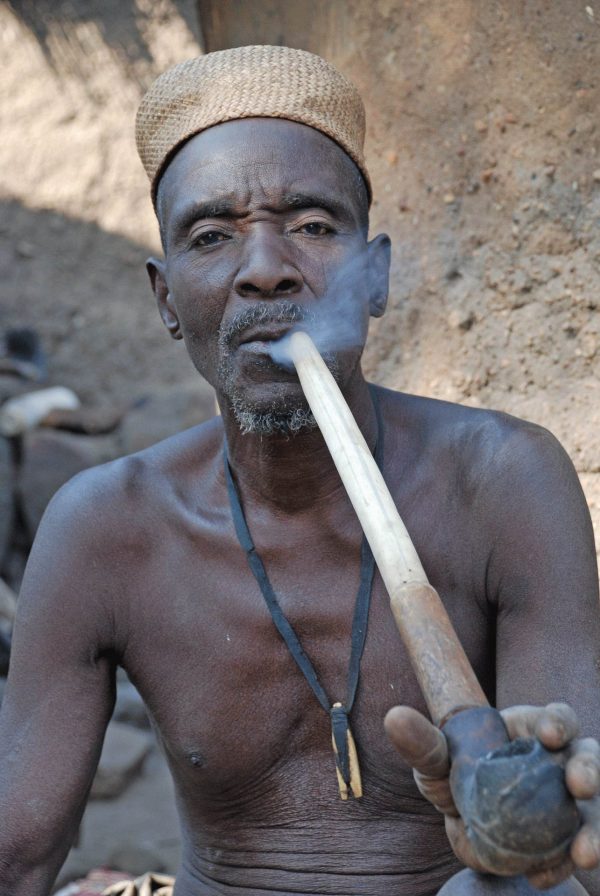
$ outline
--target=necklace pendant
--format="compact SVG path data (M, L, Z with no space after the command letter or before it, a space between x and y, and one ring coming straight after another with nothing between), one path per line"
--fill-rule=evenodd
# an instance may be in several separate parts
M332 730L332 741L333 749L336 759L336 775L341 799L345 801L352 797L358 799L363 796L362 783L357 751L356 746L349 723L347 723L346 730L346 743L348 754L349 780L346 781L340 770L339 755L334 735ZM342 703L335 703L334 708L342 707Z

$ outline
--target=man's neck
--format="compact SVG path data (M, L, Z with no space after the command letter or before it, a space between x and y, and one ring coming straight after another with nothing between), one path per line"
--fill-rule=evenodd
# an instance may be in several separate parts
M342 488L341 481L324 440L318 428L288 436L282 435L242 434L233 414L225 404L222 410L230 463L237 482L243 494L249 493L278 509L291 513L319 503ZM369 389L359 370L344 390L344 396L369 446L373 451L377 436L377 421Z

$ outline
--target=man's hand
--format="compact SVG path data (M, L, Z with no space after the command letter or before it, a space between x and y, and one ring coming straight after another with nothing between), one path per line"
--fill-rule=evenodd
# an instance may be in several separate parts
M578 869L589 870L600 865L600 745L592 738L578 738L579 726L574 711L566 704L551 704L546 707L516 706L500 711L511 739L518 737L537 737L548 750L563 752L567 787L577 802L583 823L572 843L570 859L550 870L528 875L529 882L536 888L545 889L555 886ZM398 706L389 711L384 722L387 734L406 762L413 767L415 780L420 791L445 817L446 832L454 852L463 863L477 871L486 871L475 855L466 834L465 827L455 807L449 784L449 763L446 739L440 730L413 708Z

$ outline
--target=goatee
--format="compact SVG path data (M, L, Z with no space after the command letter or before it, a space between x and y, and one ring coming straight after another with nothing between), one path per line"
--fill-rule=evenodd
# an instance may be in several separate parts
M218 372L220 388L228 399L235 418L243 434L277 435L290 436L314 430L317 424L306 402L290 404L290 398L282 392L280 398L271 399L269 403L252 401L237 381L231 346L247 330L260 324L295 324L303 322L309 325L316 320L316 316L296 303L285 301L259 303L236 315L219 333L218 345L219 353L219 365ZM334 366L329 358L329 367Z

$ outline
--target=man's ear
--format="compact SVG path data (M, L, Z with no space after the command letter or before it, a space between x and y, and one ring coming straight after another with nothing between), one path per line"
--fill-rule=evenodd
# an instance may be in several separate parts
M165 263L154 258L149 258L146 263L146 267L162 321L174 339L182 339L182 335L176 309L169 292L166 280L165 267Z
M380 234L368 243L367 247L369 259L369 312L372 317L381 317L386 309L389 289L389 275L391 256L391 242L388 234Z

